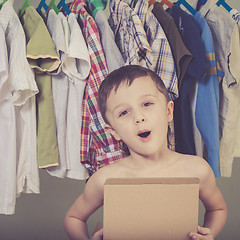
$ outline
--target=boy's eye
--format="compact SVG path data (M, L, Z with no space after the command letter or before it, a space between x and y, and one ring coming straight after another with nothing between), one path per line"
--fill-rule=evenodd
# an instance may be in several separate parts
M119 117L121 117L127 114L128 112L129 111L126 110L122 111L119 115Z
M146 106L149 106L153 104L152 102L147 102L142 105Z

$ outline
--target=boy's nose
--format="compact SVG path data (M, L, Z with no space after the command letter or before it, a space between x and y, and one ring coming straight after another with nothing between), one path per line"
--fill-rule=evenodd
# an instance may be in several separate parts
M145 116L142 114L138 113L137 115L136 113L135 119L135 123L138 124L146 121Z
M145 119L143 118L136 120L136 124L138 124L145 121Z

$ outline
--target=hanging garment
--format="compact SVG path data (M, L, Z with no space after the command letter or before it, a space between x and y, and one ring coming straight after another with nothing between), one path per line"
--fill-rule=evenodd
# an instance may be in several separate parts
M52 10L50 10L48 15L47 24L51 35L60 56L62 64L60 66L56 74L52 72L52 86L54 105L57 127L58 147L59 145L60 162L59 166L48 168L48 171L52 176L65 177L82 180L88 178L88 170L80 163L80 141L81 119L81 109L84 90L86 83L85 79L87 78L90 70L90 63L89 54L83 37L75 16L73 13L68 16L68 20L62 13L57 14Z
M238 134L237 127L238 111L237 111L239 103L239 86L237 79L239 79L239 70L234 74L234 69L239 69L239 64L236 66L235 64L239 63L240 50L239 47L237 22L233 20L230 14L222 6L218 7L215 0L209 0L206 4L202 6L200 10L205 17L213 35L214 44L221 68L224 70L225 74L221 84L220 93L220 138L221 136L220 145L220 159L221 175L227 177L231 177L232 167L232 163L234 156L234 149L237 148L236 141ZM236 41L234 48L231 47L232 41Z
M239 61L240 53L239 55L240 39L240 16L239 12L235 9L230 10L230 14L237 24L234 28L231 40L231 55L229 56L230 60L230 70L235 79L239 82L240 70L239 65L240 59ZM237 121L237 125L235 133L235 147L233 152L235 157L240 157L240 140L238 136L240 135L240 121ZM240 117L236 117L237 120ZM239 49L237 50L235 52L235 49ZM238 96L240 96L239 93Z
M233 64L235 64L230 57L231 55L236 56L240 56L239 46L231 52L231 41L234 29L237 24L231 17L231 16L223 7L219 7L216 5L217 1L215 0L208 0L206 4L202 6L200 10L203 14L211 30L213 37L214 45L219 63L221 67L225 73L224 77L221 83L220 94L220 139L220 158L221 172L222 176L231 176L232 165L235 141L235 135L237 128L235 114L237 114L236 109L236 102L238 102L238 84L236 79L231 72L230 67ZM232 141L233 145L230 145ZM236 77L239 78L239 75Z
M234 78L229 70L228 61L229 63L229 55L231 55L230 48L231 40L231 36L233 32L234 27L236 23L231 17L229 13L223 8L216 6L217 0L208 0L206 4L202 6L200 10L203 15L207 21L208 24L212 32L214 44L216 51L217 56L221 67L225 73L223 80L223 87L225 83L228 88L236 84L236 79ZM220 108L221 119L220 120L220 129L223 129L224 124L224 120L226 116L227 110L227 103L228 101L226 97L222 97L225 99Z
M69 95L68 101L67 126L67 157L69 166L67 173L67 177L82 180L88 178L89 176L87 169L81 164L80 152L81 150L80 146L81 138L81 125L82 103L86 84L86 80L89 74L91 67L90 58L88 50L82 32L78 23L76 19L75 14L71 13L68 17L69 31L70 37L69 35L68 57L66 63L66 68L65 70L68 74L70 82Z
M237 23L234 28L231 40L231 53L232 53L229 57L230 61L230 65L229 65L231 73L237 81L239 83L240 77L240 70L239 66L240 60L240 53L239 55L240 49L239 51L240 45L240 23L239 18L234 18ZM236 122L233 123L233 128L232 126L231 130L233 129L234 133L232 134L229 133L229 136L232 136L232 142L234 143L233 156L234 157L240 157L240 138L239 140L240 132L240 121L238 121L238 120L240 116L240 111L239 107L240 101L239 96L240 98L240 87L238 83L234 88L239 89L234 91L236 91L236 97L234 101L235 105L234 110L229 110L228 114L233 114L229 119L233 118ZM234 135L235 133L235 137L233 137ZM232 144L230 143L228 142L228 144ZM220 147L221 149L221 144ZM232 158L227 158L230 159Z
M240 60L240 44L239 37L240 33L239 28L240 26L236 25L233 31L231 41L231 53L232 53L229 57L229 65L231 73L234 77L238 83L232 87L225 87L224 93L228 98L228 109L224 126L223 131L222 137L220 143L220 164L221 172L222 176L227 177L231 177L232 173L232 165L234 157L240 157L240 142L239 138L240 132L240 120L239 122L240 115L240 111L239 107L240 103L240 88L239 84L240 78L239 66Z
M193 117L191 105L193 103L192 92L194 85L194 83L198 81L204 73L210 66L205 54L204 46L201 39L201 29L199 25L193 17L193 16L187 13L178 6L174 4L172 8L167 9L167 12L172 16L180 34L186 46L189 50L193 57L187 69L181 84L179 98L175 99L174 119L175 131L176 147L176 151L185 154L196 154L194 139L193 134Z
M73 13L78 14L78 20L90 54L91 68L87 81L83 101L82 111L81 142L80 140L81 148L80 154L82 163L89 171L91 175L94 172L100 167L108 164L124 157L123 153L120 149L119 143L108 133L104 129L104 122L99 110L97 99L98 90L101 83L107 75L108 73L106 62L100 41L98 29L94 20L85 9L86 2L78 0L71 3L70 9Z
M139 18L135 12L123 1L118 0L116 1L110 1L109 6L110 13L109 22L110 26L114 33L115 37L115 41L122 55L126 65L132 64L140 65L149 69L152 65L153 59L153 54L150 46L147 40L146 34Z
M161 26L158 21L154 16L150 10L149 12L147 1L143 0L139 0L136 4L134 8L134 12L136 13L139 18L146 33L146 36L152 52L153 56L152 66L150 66L150 69L156 72L160 76L164 83L169 93L170 100L175 100L178 96L178 81L175 68L174 61L169 43L165 34ZM130 2L130 7L133 7L135 1L131 0L124 0Z
M110 27L105 14L104 11L98 10L96 14L95 19L100 34L100 38L104 52L106 59L108 69L109 73L118 68L125 65L124 59L123 58L115 42L115 40L113 32L111 28Z
M176 70L176 72L178 80L178 88L182 87L181 86L181 83L186 71L188 66L192 59L192 55L189 51L185 45L179 32L177 28L173 18L163 9L162 5L158 2L157 1L154 5L152 12L157 19L164 31L170 45L172 52Z
M22 17L23 26L27 41L27 58L31 68L35 70L35 77L39 90L36 98L37 106L37 154L38 166L41 168L58 165L58 161L59 157L56 133L56 128L52 97L51 80L49 73L57 69L60 63L59 55L56 52L54 43L53 43L50 35L42 18L32 6L29 6Z
M1 132L0 141L0 157L1 163L0 174L1 178L0 187L1 194L0 201L0 214L14 214L15 210L16 198L16 138L16 132L15 113L14 106L12 100L12 95L10 91L8 80L8 61L7 50L5 40L5 34L0 24L0 46L2 50L0 56L1 60L0 69L0 116L1 114L0 123L0 128ZM0 14L1 17L1 11Z
M52 39L56 47L57 52L60 58L61 62L56 72L51 72L52 78L52 90L54 110L56 123L56 131L58 144L59 156L59 165L57 166L48 167L47 169L50 174L57 177L62 178L66 177L67 165L66 140L67 120L67 109L69 88L69 84L68 77L63 71L63 66L66 60L67 52L67 43L69 40L64 33L64 24L61 19L59 12L58 16L52 8L48 13L47 18L47 26ZM68 29L68 24L66 19L66 24Z
M211 31L206 21L200 12L197 12L194 17L199 24L202 29L202 33L201 37L205 47L206 56L209 61L211 66L205 74L201 78L198 84L196 100L195 115L196 120L195 120L197 128L195 128L195 131L199 131L205 145L207 153L207 160L213 171L216 177L221 177L220 170L219 147L219 80L221 80L223 76L223 72L219 71L217 65L217 59L215 54L215 50ZM202 144L195 140L195 144L199 146Z
M35 98L35 94L39 91L35 82L34 75L26 59L26 45L24 32L18 17L14 10L11 1L4 4L0 12L0 25L5 35L7 50L6 56L6 48L2 43L1 80L0 102L1 120L1 142L1 168L4 172L0 174L2 180L1 195L0 212L6 214L14 214L16 198L21 192L30 193L39 193L39 179L36 156L36 131Z

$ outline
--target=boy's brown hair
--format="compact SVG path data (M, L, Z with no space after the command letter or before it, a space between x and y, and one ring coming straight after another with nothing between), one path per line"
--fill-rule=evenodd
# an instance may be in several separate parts
M168 92L162 80L156 73L149 69L142 67L138 65L127 65L113 71L109 74L101 84L99 89L98 96L98 102L100 111L105 122L109 124L108 120L107 120L105 115L106 109L106 103L109 96L113 89L116 92L121 83L125 82L130 86L136 78L143 77L145 76L150 78L156 85L156 86L161 93L166 97L167 102L169 102L170 98L169 100Z

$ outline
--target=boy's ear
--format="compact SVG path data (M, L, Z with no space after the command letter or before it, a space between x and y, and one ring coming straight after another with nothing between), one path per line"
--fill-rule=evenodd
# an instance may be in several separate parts
M109 124L105 124L104 129L112 135L117 141L121 140L121 139L117 133Z
M173 101L169 101L167 104L167 108L168 122L171 122L173 119L174 103Z

